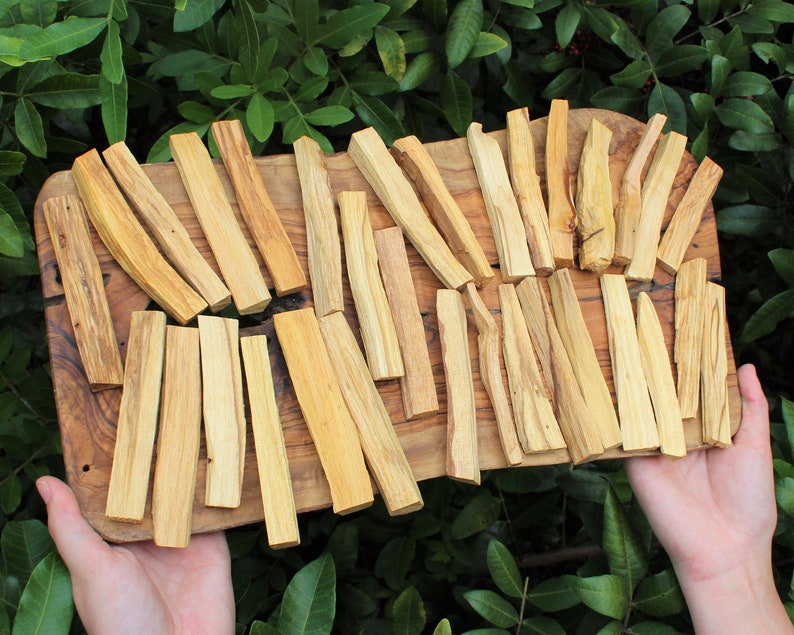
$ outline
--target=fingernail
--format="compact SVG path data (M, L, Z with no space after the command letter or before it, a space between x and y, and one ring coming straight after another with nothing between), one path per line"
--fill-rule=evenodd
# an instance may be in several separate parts
M48 504L52 496L51 491L48 485L44 479L40 479L36 481L36 486L40 496L45 504Z

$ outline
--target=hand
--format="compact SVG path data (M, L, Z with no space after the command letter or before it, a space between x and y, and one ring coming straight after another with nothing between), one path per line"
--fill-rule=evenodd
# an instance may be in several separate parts
M753 367L746 365L739 369L738 376L743 405L742 421L732 446L691 452L678 462L661 456L627 458L625 465L633 490L660 542L670 556L698 633L765 632L794 632L775 588L771 565L771 545L777 519L767 403Z
M230 571L230 556L223 532L193 536L187 549L160 548L149 542L109 545L92 528L82 516L73 493L67 485L52 477L41 477L36 484L48 510L48 527L58 550L71 573L75 605L87 632L92 635L146 633L171 634L215 634L234 633L235 613Z

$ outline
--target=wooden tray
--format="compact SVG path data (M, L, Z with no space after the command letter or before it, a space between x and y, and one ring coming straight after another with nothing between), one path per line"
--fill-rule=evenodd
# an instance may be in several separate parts
M104 516L121 389L93 393L88 386L79 357L42 208L43 201L54 196L77 193L70 171L52 174L40 192L35 209L35 224L53 376L67 478L88 521L107 539L120 542L152 538L150 507L142 525L113 522ZM422 311L441 409L437 416L406 422L397 380L379 383L380 391L418 481L445 475L446 396L434 306L439 282L409 243L408 250L419 303ZM330 493L314 447L299 410L267 312L260 326L248 328L271 335L271 359L298 511L306 511L330 506ZM427 146L450 189L467 216L491 263L497 265L497 256L481 193L465 138L433 143ZM645 124L620 114L595 108L569 111L569 161L575 177L586 127L594 116L614 131L610 152L610 173L615 200L622 175ZM193 516L193 533L197 533L262 521L263 517L252 435L249 429L242 505L235 510L203 507L206 452L202 444ZM297 171L293 155L257 157L257 165L306 271L306 234ZM92 239L104 276L118 343L124 356L131 311L146 309L150 300L112 258L92 228ZM613 389L603 306L598 279L594 274L570 270L603 373ZM196 245L217 271L217 266L198 224L174 163L144 165L145 171L182 219ZM354 188L367 191L372 224L375 230L395 224L345 152L328 156L328 167L334 194ZM490 404L480 381L476 362L473 366L478 412L479 461L483 470L505 467ZM673 344L674 278L657 267L653 283L630 283L631 292L649 291L659 313L670 352ZM721 276L714 211L709 207L685 258L706 257L711 280ZM683 160L668 203L665 227L697 165L688 153ZM738 428L741 406L732 351L728 337L729 393L733 432ZM274 300L269 311L288 310L312 305L311 290ZM539 170L544 164L547 119L531 122ZM524 457L523 465L557 464L570 461L566 450ZM689 448L701 448L699 420L685 424ZM496 289L500 281L498 269L495 278L482 294L489 308L498 308ZM221 162L216 165L243 228L232 188ZM356 317L349 290L346 285L346 315L356 331ZM471 324L469 332L472 355L477 353L475 328ZM611 450L601 458L625 457L621 450ZM492 133L505 150L505 131Z

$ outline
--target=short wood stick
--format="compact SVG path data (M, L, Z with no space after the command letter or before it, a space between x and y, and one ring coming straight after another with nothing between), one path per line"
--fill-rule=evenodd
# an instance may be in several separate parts
M727 363L726 336L725 288L712 282L706 284L706 303L704 321L702 364L702 405L701 409L703 441L719 447L726 447L732 444L727 381L728 367Z
M571 190L571 174L568 161L568 100L554 99L549 112L546 145L546 180L548 199L549 224L552 250L555 262L555 269L573 266L574 253L573 242L577 222L575 205Z
M682 263L676 276L675 297L675 334L674 355L677 371L677 390L682 417L686 420L697 418L699 414L701 363L704 336L706 288L707 284L707 261L701 257Z

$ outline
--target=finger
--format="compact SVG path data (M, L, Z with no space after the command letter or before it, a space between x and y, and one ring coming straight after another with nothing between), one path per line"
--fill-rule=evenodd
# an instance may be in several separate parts
M768 404L755 370L754 366L747 364L740 367L737 372L742 401L742 412L741 425L734 438L735 443L742 445L750 445L762 448L768 448L770 444L769 437L769 415Z

